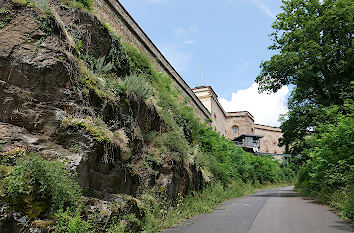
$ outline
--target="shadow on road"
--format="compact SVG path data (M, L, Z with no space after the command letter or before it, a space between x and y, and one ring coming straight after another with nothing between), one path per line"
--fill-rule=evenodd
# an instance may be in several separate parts
M260 193L256 194L258 193L252 195L252 196L261 197L305 197L305 196L299 193L288 191L284 192L281 192L277 191L279 192L269 193Z
M336 224L338 225L333 225L329 227L337 229L339 229L337 230L352 232L354 231L354 227L348 223L347 223L340 221L336 221Z

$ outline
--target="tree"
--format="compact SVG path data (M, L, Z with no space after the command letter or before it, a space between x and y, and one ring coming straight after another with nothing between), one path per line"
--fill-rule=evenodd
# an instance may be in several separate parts
M309 129L314 129L317 124L324 121L321 112L322 107L334 105L342 106L346 99L354 97L352 88L350 84L354 76L353 68L354 64L353 47L354 17L354 1L350 0L283 0L282 12L277 17L272 27L276 30L270 35L274 43L268 48L280 52L261 64L261 72L257 79L261 91L275 92L285 85L290 85L294 86L289 102L289 112L287 118L281 125L284 134L281 144L291 148L290 153L300 153L306 146L304 138L308 133Z
M327 118L326 123L320 123L318 127L318 132L312 136L307 138L310 148L305 153L309 155L309 159L304 164L301 169L298 182L296 185L298 189L305 193L317 196L319 200L327 203L341 211L344 217L353 222L354 222L354 130L354 102L348 99L341 108L334 106L323 108L323 113Z

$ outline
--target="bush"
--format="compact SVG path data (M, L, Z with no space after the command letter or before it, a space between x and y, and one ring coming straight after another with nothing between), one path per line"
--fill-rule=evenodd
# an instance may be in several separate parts
M319 125L316 129L316 133L307 140L312 147L305 152L310 158L301 169L298 182L296 186L302 192L315 196L321 201L327 203L341 211L344 216L351 221L354 221L353 208L354 210L353 199L354 187L353 183L354 177L354 149L353 145L354 139L354 124L353 115L354 105L352 101L348 101L342 109L336 106L324 109L328 119L327 123Z
M241 148L236 146L232 141L221 136L209 127L204 126L200 128L198 139L201 145L201 151L208 155L208 160L211 161L207 166L217 180L221 181L223 185L227 185L240 178L243 182L255 184L258 183L264 184L269 183L279 183L283 181L282 171L280 167L280 163L271 157L265 156L264 157L256 156L250 153L246 152Z
M123 46L124 51L126 52L129 63L132 73L149 75L153 75L156 73L155 72L148 58L140 52L137 48L130 44L125 43Z
M43 213L48 210L55 212L61 208L76 207L79 203L81 196L81 190L73 176L70 176L64 165L62 163L53 161L47 161L35 154L30 154L18 160L8 176L3 180L1 185L4 192L5 198L10 204L23 211L31 217L35 217Z
M132 97L134 97L132 98L137 101L141 100L140 101L150 98L148 97L151 97L152 93L151 89L148 83L145 82L144 77L136 75L133 75L126 77L124 81L124 86L128 95Z
M85 233L89 232L90 224L87 222L82 220L80 214L79 208L75 213L73 216L69 211L62 212L64 211L60 210L59 210L56 216L58 219L55 228L55 232L58 233Z

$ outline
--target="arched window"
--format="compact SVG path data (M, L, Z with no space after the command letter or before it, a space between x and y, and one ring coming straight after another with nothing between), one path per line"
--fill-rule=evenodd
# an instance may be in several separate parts
M233 126L232 130L233 128L233 133L236 134L238 133L238 127L237 126Z

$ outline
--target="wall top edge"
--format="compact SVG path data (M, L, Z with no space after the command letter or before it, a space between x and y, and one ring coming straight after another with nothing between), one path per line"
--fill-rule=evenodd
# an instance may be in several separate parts
M137 35L144 46L149 51L157 58L160 64L169 74L174 81L179 85L198 107L205 116L206 118L210 118L210 113L197 97L195 95L192 90L175 69L170 63L163 55L160 51L138 24L124 7L118 0L104 0L104 2L111 6L114 10L116 14L118 14L135 34Z
M271 130L274 131L281 132L281 129L279 127L264 125L260 124L256 124L253 126L257 129Z

